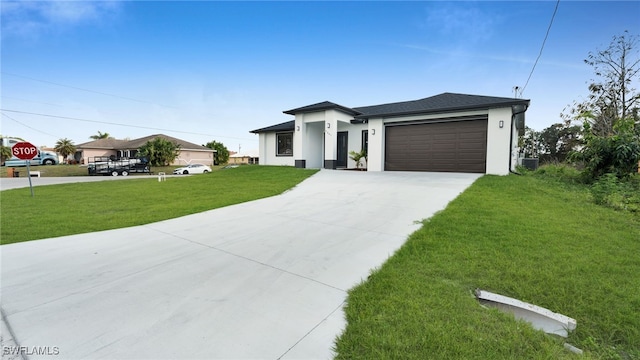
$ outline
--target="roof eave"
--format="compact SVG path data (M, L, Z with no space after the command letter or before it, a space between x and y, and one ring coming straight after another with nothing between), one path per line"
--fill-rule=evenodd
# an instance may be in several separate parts
M520 104L525 104L529 106L530 100L523 100L513 99L516 101L493 104L489 104L481 106L466 106L447 108L443 108L428 110L416 110L401 112L394 112L374 114L366 114L354 115L354 119L367 119L381 117L395 117L425 114L450 113L454 112L474 110L486 110L498 108L509 107Z
M284 114L296 116L295 115L301 113L306 113L317 112L321 111L337 109L351 115L355 116L361 114L361 113L353 109L342 106L343 105L333 104L335 105L330 105L319 107L309 109L299 108L283 111Z

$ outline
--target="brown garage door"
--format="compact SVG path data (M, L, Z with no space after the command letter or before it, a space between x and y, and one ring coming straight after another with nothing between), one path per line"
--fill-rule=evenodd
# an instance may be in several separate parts
M385 139L385 170L394 171L416 171L484 173L486 169L486 153L487 121L486 117L471 120L447 122L437 122L414 124L387 125Z

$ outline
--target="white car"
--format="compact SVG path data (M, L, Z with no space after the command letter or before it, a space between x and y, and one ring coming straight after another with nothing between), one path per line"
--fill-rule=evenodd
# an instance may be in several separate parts
M202 174L207 173L212 171L212 169L208 166L201 164L191 164L187 166L175 169L172 174Z

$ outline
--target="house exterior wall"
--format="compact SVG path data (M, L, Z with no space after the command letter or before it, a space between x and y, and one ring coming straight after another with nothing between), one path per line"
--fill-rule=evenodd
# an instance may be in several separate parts
M325 114L323 110L319 112L296 114L294 132L294 157L298 162L298 166L308 168L322 168L323 164L324 138L324 128Z
M350 151L360 152L362 148L362 131L368 129L367 124L354 124L339 122L337 132L348 132L348 153L352 152ZM349 157L348 156L347 168L356 168L356 162ZM362 165L366 168L366 163L363 158Z
M368 154L367 171L384 171L384 135L385 137L384 128L384 122L382 118L373 118L368 121L369 140L368 145L369 149Z
M324 122L311 122L305 124L306 131L304 141L306 158L306 168L316 168L318 169L323 167L324 139Z
M407 122L471 116L487 116L487 132L486 167L485 174L506 175L515 168L516 162L513 157L518 155L514 150L517 145L517 132L512 121L512 107L508 106L503 108L423 115L371 118L365 124L351 124L352 115L333 109L301 114L296 114L294 133L294 157L276 157L276 140L275 133L260 133L260 164L302 166L309 168L335 168L337 157L337 132L348 132L348 152L362 150L362 130L368 131L368 161L365 165L368 171L384 171L385 158L385 125L397 122ZM355 168L356 162L349 158L347 164L348 168Z
M344 129L352 129L350 122L353 118L353 115L347 114L341 111L332 109L330 110L325 110L325 123L324 152L324 168L335 168L337 157L337 133L340 131L347 131ZM348 146L352 146L350 137L348 140ZM350 132L349 137L353 135Z
M184 150L180 150L178 157L170 165L186 165L194 163L201 163L205 165L213 165L214 161L213 152L204 151Z
M295 151L296 143L296 137L294 132L293 144L294 148L294 156L276 156L276 150L277 146L276 141L276 133L260 133L260 147L259 151L260 155L259 163L263 165L281 165L294 166Z
M90 162L90 158L101 156L106 156L117 155L117 151L116 150L104 149L82 149L82 159L79 161L83 164L87 164Z
M512 133L511 128L511 118L512 112L511 107L506 108L490 109L488 113L487 146L487 152L486 173L497 175L508 175L510 170L509 165L510 159L512 155L511 146ZM500 129L500 121L503 121L503 127Z

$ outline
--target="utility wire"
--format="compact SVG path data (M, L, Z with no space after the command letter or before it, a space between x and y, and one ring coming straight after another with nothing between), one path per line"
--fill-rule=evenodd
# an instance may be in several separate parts
M554 11L552 16L548 27L539 53L537 58L533 66L526 82L522 89L521 91L520 89L520 94L522 94L526 88L530 80L538 62L541 56L547 39L551 28L554 21L555 16L557 12L560 1L561 0L557 0Z
M136 102L149 104L156 105L169 108L178 108L174 106L164 105L160 104L149 101L132 98L119 95L89 89L68 85L35 78L17 74L1 71L0 70L0 74L12 76L29 80L68 88L76 90L88 92L103 95L117 98Z
M230 139L250 141L254 141L256 139L251 139L216 135L201 133L177 130L160 128L119 123L86 119L55 115L38 113L29 112L17 110L7 109L0 109L4 116L8 116L3 112L8 112L55 118L71 120L85 122L96 123L143 129L186 134L206 136L216 138L226 138ZM27 127L27 125L21 124Z
M35 128L25 124L11 117L3 112L2 115L15 122L34 131L56 138L60 138L54 135Z

